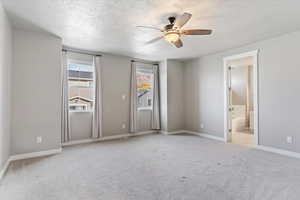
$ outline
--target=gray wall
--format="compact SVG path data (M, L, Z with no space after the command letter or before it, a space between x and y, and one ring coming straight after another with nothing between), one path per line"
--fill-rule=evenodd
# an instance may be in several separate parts
M11 86L10 81L11 74L12 48L12 31L11 26L5 13L0 2L0 171L10 155L10 105L11 97L10 90Z
M161 130L164 131L168 131L168 102L167 85L167 80L168 76L167 71L167 60L160 62L159 67L159 76L160 94L160 112L161 126Z
M59 148L61 139L61 121L60 123L61 114L61 39L45 33L32 32L14 29L13 52L12 91L12 139L11 143L12 147L12 154L16 154L32 152ZM39 144L36 143L36 136L42 136L43 141Z
M256 43L240 48L235 49L212 55L205 56L198 59L194 59L186 62L185 74L186 100L185 105L186 115L186 129L211 134L216 136L223 137L223 104L224 99L223 70L223 57L257 49L259 49L259 111L259 143L263 145L300 152L300 139L299 135L300 125L299 121L300 105L300 75L300 61L299 57L300 47L300 32L295 32L289 34ZM293 144L286 144L286 136L293 136L294 140ZM200 123L204 123L204 128L200 129Z
M168 131L175 131L182 130L185 128L184 119L184 106L183 83L183 63L179 61L173 60L167 60L167 69L168 77L167 81L168 85L167 88L168 96L167 100L168 104Z
M109 55L104 55L101 57L102 73L103 95L103 130L104 136L110 136L129 132L129 122L130 100L130 85L131 63L131 59L128 57ZM122 128L123 122L126 126L126 128ZM122 99L122 95L126 96L125 100Z
M185 70L184 74L185 74L185 104L185 128L188 130L201 132L223 137L223 81L222 60L214 59L210 59L205 58L201 59L197 59L187 62L186 63ZM201 130L201 125L202 123L204 126Z
M161 130L164 131L169 132L183 130L185 125L184 120L184 85L183 87L184 82L184 78L183 73L184 71L182 62L174 60L170 60L161 61L160 66L160 93L161 115Z

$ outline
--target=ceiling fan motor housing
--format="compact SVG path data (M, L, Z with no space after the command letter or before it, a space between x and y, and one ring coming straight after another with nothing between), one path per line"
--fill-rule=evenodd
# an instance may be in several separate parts
M174 24L174 23L176 19L174 16L169 17L168 19L170 23L170 24Z
M169 17L168 19L170 23L171 24L169 24L165 26L165 30L168 30L173 29L174 23L176 19L173 15L172 17Z

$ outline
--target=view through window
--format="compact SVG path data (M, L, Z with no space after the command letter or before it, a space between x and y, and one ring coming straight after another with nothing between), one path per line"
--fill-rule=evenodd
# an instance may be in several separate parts
M78 62L70 61L68 64L68 75L69 97L69 110L72 111L91 111L93 110L94 100L94 66L90 64L85 64Z
M152 109L153 99L153 75L152 71L148 71L138 70L136 75L137 79L137 87L138 105L138 109Z

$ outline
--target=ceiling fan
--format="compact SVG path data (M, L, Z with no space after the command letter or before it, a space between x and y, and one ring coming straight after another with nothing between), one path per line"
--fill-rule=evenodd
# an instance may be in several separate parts
M163 35L159 37L155 38L151 40L146 43L147 44L153 43L163 38L167 41L173 44L178 48L182 47L183 45L181 38L181 36L186 35L210 35L212 32L212 30L206 29L194 29L186 30L181 28L191 19L192 15L193 14L187 13L185 12L184 14L176 18L177 17L172 16L168 18L170 24L167 25L162 29L156 27L150 26L137 26L137 27L153 29L160 31L164 34Z

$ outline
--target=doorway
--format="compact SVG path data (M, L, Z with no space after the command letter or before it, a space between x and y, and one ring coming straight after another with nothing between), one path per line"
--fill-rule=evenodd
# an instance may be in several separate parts
M257 87L258 75L258 65L257 60L258 52L257 50L224 58L224 83L225 87L224 89L225 93L224 106L224 136L226 141L237 144L251 146L255 146L259 144L258 137L258 91Z

